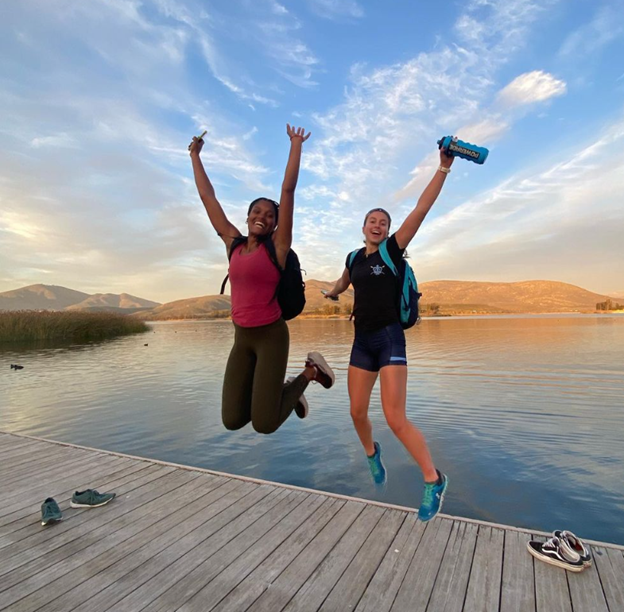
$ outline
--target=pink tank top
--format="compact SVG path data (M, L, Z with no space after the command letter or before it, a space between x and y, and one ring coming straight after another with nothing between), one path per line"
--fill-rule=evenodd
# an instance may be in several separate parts
M229 275L231 287L232 320L241 327L256 327L270 324L279 319L282 313L276 298L276 291L281 275L271 260L265 245L260 245L254 252L247 254L243 253L244 244L234 250L229 267Z

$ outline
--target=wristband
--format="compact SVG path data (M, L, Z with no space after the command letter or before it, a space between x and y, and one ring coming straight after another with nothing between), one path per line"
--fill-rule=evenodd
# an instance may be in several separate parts
M438 169L439 171L445 173L443 174L448 174L451 172L451 168L443 167L445 166L440 165Z

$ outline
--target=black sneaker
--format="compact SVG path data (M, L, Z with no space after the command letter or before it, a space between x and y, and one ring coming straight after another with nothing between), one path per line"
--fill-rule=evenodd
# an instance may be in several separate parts
M43 503L41 507L42 519L41 524L45 526L62 520L62 513L56 501L52 498L47 498Z
M591 552L585 545L580 538L579 538L573 533L569 531L563 531L557 530L553 532L554 536L560 539L562 547L563 548L569 547L569 549L579 555L580 559L586 567L591 566L592 565Z
M567 545L564 549L561 544L561 540L557 537L553 537L545 543L534 541L529 541L527 545L528 550L535 558L555 566L574 572L581 572L585 567L578 554L572 550Z

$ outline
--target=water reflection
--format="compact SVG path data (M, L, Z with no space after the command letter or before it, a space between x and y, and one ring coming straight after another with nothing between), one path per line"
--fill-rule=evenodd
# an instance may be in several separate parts
M624 480L622 466L624 459L624 317L551 317L519 318L428 319L408 332L409 387L408 414L425 431L437 462L448 472L451 481L445 512L538 529L570 528L587 537L624 543ZM347 321L312 320L292 322L289 374L298 373L309 350L320 349L337 370L337 383L331 393L312 385L306 393L312 410L308 420L290 419L275 435L261 436L249 429L226 433L220 422L221 381L234 332L227 321L155 323L150 333L83 345L0 346L0 429L34 435L412 506L419 504L422 482L419 472L384 423L377 390L372 394L371 419L384 448L390 479L385 493L377 492L369 482L362 453L350 422L345 378L353 329ZM22 363L24 371L9 370L9 363Z

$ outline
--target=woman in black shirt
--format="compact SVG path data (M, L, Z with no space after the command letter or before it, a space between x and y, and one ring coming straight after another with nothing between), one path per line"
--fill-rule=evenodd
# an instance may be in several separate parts
M386 471L381 459L381 446L373 439L371 422L367 416L372 389L379 373L381 381L381 400L384 413L389 426L421 468L425 481L425 489L418 516L421 520L428 521L439 512L449 479L435 468L424 436L406 417L407 366L404 331L401 325L397 305L397 276L388 268L379 251L380 246L385 240L388 253L398 270L404 252L439 195L454 159L441 151L439 168L420 197L416 206L395 233L389 236L391 221L390 214L379 208L369 211L364 219L363 232L366 246L358 252L352 260L348 257L344 272L331 291L326 294L327 298L336 297L353 284L355 296L354 308L355 336L348 372L348 385L352 419L357 433L367 455L370 469L374 482L382 486L386 481Z

